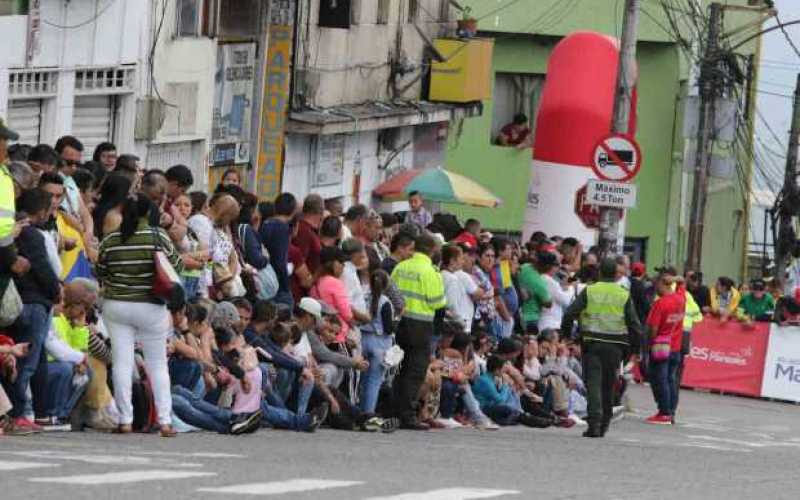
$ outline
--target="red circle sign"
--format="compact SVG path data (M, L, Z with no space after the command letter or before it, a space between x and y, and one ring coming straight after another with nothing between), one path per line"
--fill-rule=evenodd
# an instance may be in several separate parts
M594 172L601 180L624 182L633 179L641 169L642 159L640 147L634 139L624 134L611 134L598 142L594 149L591 165Z

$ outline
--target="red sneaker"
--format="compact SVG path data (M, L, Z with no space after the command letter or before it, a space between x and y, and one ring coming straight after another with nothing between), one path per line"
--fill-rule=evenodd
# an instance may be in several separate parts
M16 435L23 435L41 432L43 431L43 428L30 420L24 417L18 417L13 420L10 433Z
M652 416L646 419L646 423L657 425L671 425L672 421L672 417L668 415L663 415L659 413Z

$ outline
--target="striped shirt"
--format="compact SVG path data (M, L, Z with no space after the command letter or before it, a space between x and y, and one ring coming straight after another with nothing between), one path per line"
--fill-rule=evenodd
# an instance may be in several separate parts
M178 274L183 271L183 264L167 233L163 229L150 226L144 217L139 223L137 231L123 243L120 231L113 232L104 237L100 245L96 272L103 289L103 297L112 300L157 303L161 301L152 294L154 271L153 257L156 250L162 250Z

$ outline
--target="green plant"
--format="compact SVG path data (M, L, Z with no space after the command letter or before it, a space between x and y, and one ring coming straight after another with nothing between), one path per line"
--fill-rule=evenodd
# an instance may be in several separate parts
M468 20L472 19L471 14L472 10L472 6L466 6L462 8L462 12L463 18L464 20Z

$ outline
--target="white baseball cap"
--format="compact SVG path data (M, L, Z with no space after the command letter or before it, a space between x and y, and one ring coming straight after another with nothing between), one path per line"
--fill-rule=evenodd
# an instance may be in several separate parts
M298 307L302 310L309 313L319 320L322 320L324 314L330 316L338 313L325 303L310 297L305 297L300 300Z

